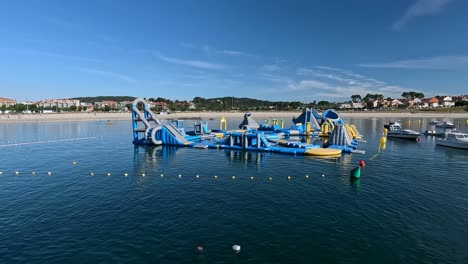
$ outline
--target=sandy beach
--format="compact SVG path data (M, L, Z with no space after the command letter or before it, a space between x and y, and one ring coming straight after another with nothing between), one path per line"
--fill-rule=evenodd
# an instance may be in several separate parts
M123 113L59 113L37 114L0 114L0 123L22 123L31 122L35 123L48 122L70 122L79 121L108 120L131 120L131 112ZM395 112L384 112L364 111L362 112L338 112L344 118L387 118L391 117L396 118L468 118L468 113L431 113L433 112L423 113ZM160 115L156 115L160 119L200 119L204 120L213 119L218 119L223 116L229 119L237 119L241 120L244 116L244 112L190 112L188 113L175 113ZM252 117L264 119L277 118L286 119L299 116L302 112L252 112Z

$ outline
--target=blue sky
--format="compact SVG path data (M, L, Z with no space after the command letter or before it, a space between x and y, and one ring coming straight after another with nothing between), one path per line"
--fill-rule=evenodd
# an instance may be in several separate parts
M0 1L0 97L10 97L20 101L102 95L124 95L189 100L196 96L208 98L224 96L248 97L270 100L294 100L307 102L324 100L337 101L349 100L352 94L382 93L386 97L399 97L403 91L418 91L430 96L468 94L468 1L456 0L330 1L125 1L19 1Z

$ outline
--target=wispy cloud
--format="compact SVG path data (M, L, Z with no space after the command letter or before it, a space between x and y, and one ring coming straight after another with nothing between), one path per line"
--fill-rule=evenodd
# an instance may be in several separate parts
M423 58L417 59L401 60L388 62L378 63L373 63L357 64L361 67L378 68L384 68L407 69L420 69L435 70L433 69L442 70L455 69L464 68L468 68L468 56L438 56L436 57Z
M202 69L216 70L220 70L228 68L228 66L227 65L208 62L207 61L195 60L184 59L169 57L163 55L159 53L153 53L156 57L165 62L192 67Z
M297 70L298 75L310 76L311 75L315 77L327 79L336 81L347 85L351 85L365 87L372 87L385 85L385 82L384 82L355 73L351 71L336 68L321 66L315 66L313 69L301 68Z
M240 51L230 50L221 50L217 52L225 55L234 56L239 56L248 55L245 53Z
M414 4L410 6L402 16L392 25L392 30L401 30L406 24L410 20L415 17L432 15L440 12L451 0L417 0Z
M69 60L85 62L99 63L103 61L98 59L82 56L81 56L66 54L57 53L45 51L35 50L16 48L0 48L0 50L3 50L9 52L14 52L18 53L27 54L31 56L38 56L49 57L46 59L52 59L50 58L65 60Z
M279 75L268 73L263 73L258 76L262 79L270 82L283 84L292 83L293 81L291 78Z
M107 71L100 70L96 69L86 68L83 68L79 69L83 72L84 72L100 76L111 78L123 81L130 82L135 82L137 81L133 78L129 76L123 74Z
M231 49L218 49L212 46L208 45L197 45L193 43L185 42L181 42L183 43L179 43L179 45L185 48L194 49L199 49L209 57L213 54L217 54L236 57L242 56L251 57L255 57L257 56L242 51Z
M331 90L336 89L337 87L321 81L315 80L303 80L294 83L290 83L287 88L290 91L302 91L312 89Z
M275 57L274 62L261 66L260 69L262 72L266 72L269 73L282 71L288 68L286 65L286 60L280 58L276 58Z
M324 66L316 66L311 68L299 68L297 71L297 75L303 80L301 80L288 84L287 89L289 91L313 91L316 96L319 96L333 98L350 98L351 95L355 94L359 94L363 96L368 93L375 94L384 94L384 96L399 97L402 91L417 90L415 89L410 89L396 85L392 85L385 82L346 70L342 69Z
M35 53L51 57L59 58L60 59L73 60L87 62L91 62L96 63L101 62L103 61L93 58L86 57L80 56L70 55L53 53L47 52L42 52L36 51Z

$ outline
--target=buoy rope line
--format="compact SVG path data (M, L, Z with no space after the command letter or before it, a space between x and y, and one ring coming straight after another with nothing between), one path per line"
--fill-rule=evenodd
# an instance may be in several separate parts
M383 131L382 137L380 138L379 142L379 146L376 154L375 154L369 159L372 160L373 160L378 157L381 151L382 150L386 148L387 136L388 130L385 128Z
M145 177L147 176L157 178L168 178L185 179L189 178L196 179L212 179L216 180L221 179L230 179L234 180L239 179L256 180L256 179L272 181L274 179L287 179L288 181L292 181L296 179L305 179L320 178L324 178L327 176L324 174L314 175L294 176L289 175L285 177L254 176L238 176L234 175L230 176L226 175L202 176L198 174L194 175L184 175L180 174L176 175L168 175L161 173L158 175L157 173L149 175L146 173L133 174L129 173L123 173L101 172L91 172L84 175L87 176L121 176L125 177L132 176L138 176ZM28 175L37 176L44 175L53 176L58 175L51 171L44 172L36 171L27 172L25 171L18 170L11 172L0 171L0 176L15 175L15 176Z
M53 143L58 142L75 141L82 140L95 139L98 137L79 137L81 138L62 139L52 140L38 141L28 142L12 143L4 144L0 144L0 147L9 147L16 146L31 145L36 144Z
M379 144L379 147L377 153L372 156L369 160L371 160L371 161L377 158L380 154L382 149L383 149L382 146L384 144Z

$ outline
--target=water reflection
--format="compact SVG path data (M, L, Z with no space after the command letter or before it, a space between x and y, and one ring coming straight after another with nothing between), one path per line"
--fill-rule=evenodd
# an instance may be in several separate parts
M361 187L360 183L360 179L356 178L350 177L350 184L351 188L355 191L360 191Z
M177 147L173 146L134 146L134 171L139 175L149 171L153 171L159 167L161 162L170 160L174 158L178 152L184 151L184 148Z
M229 150L225 150L225 155L228 159L231 165L235 164L236 165L240 164L244 167L246 167L251 164L255 165L257 169L260 169L263 164L268 156L270 155L270 153L264 152L245 151Z
M447 158L454 159L458 159L466 161L467 160L468 152L467 150L453 148L437 145L435 145L435 151L436 151L443 154Z

